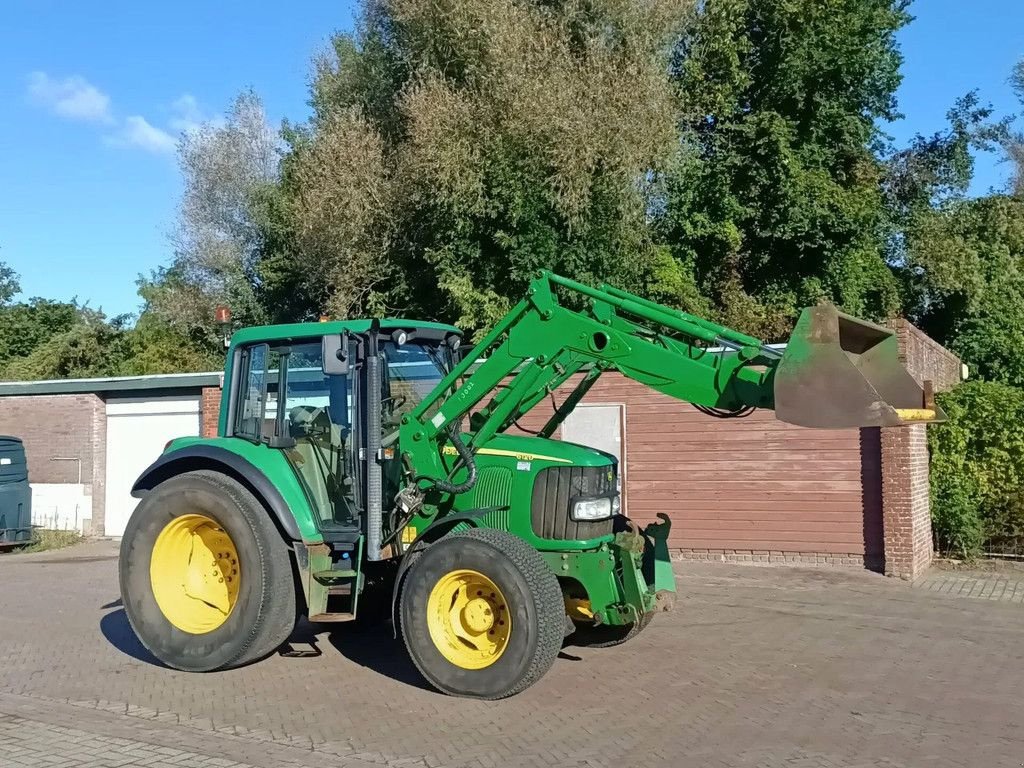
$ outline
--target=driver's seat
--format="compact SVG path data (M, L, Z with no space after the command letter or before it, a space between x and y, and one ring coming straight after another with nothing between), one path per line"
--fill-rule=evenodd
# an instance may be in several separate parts
M326 409L320 408L313 410L300 406L289 412L290 433L295 440L294 451L296 455L293 462L309 491L321 522L327 525L348 524L352 522L350 505L344 494L344 471L345 435L341 426L332 423ZM329 441L323 438L329 434Z

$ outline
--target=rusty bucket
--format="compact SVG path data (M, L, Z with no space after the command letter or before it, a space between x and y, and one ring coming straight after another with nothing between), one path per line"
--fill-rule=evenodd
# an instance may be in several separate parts
M901 364L896 336L891 330L841 313L831 304L823 303L802 312L775 374L774 389L776 415L780 420L802 426L834 429L869 426L892 426L945 420L945 414L934 403L930 383L919 384Z

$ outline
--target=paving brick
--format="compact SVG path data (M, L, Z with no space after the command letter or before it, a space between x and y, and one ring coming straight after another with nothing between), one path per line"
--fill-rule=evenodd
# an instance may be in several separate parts
M1024 734L1019 727L1019 691L1024 689L1024 667L1008 662L1007 650L1019 646L1024 584L1005 575L934 571L912 584L858 571L677 563L680 596L675 613L661 616L629 646L597 650L568 646L549 674L535 686L510 700L488 703L446 698L426 688L387 628L342 627L333 632L302 630L324 653L315 659L268 659L228 673L191 675L157 667L132 634L116 601L116 544L102 542L52 554L0 558L0 648L0 765L52 765L98 768L115 760L153 768L218 765L227 768L294 768L540 766L619 768L689 765L801 768L871 766L1018 766L1024 755ZM971 599L988 582L1001 585L1000 599Z

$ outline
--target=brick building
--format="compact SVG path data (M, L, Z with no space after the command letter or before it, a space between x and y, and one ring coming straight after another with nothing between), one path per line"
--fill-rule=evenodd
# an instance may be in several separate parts
M166 441L181 434L199 434L201 414L201 394L204 387L220 389L220 373L71 380L0 383L0 433L21 437L26 450L33 501L33 524L56 528L75 528L85 533L115 535L120 534L135 503L128 493L133 480L161 451Z
M782 562L864 567L911 579L929 565L932 553L925 426L852 430L809 430L776 421L772 413L759 411L740 419L717 420L621 376L610 374L603 376L560 430L560 438L595 446L619 456L623 470L624 504L632 518L647 522L663 511L674 519L669 543L678 557L757 562ZM23 437L28 455L36 522L80 529L97 534L119 535L135 502L127 493L136 475L158 455L167 439L184 434L216 434L222 376L211 373L110 379L0 384L0 432ZM903 362L918 381L931 380L937 392L953 387L962 377L961 361L905 321L894 322ZM524 427L547 417L542 405Z

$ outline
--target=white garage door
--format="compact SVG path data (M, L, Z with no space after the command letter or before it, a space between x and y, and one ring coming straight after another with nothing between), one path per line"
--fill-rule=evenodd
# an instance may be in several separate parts
M130 495L131 487L142 472L159 456L167 442L176 437L198 435L200 429L199 396L184 398L120 398L108 400L106 406L107 423L106 460L105 534L109 536L121 536L138 500Z

